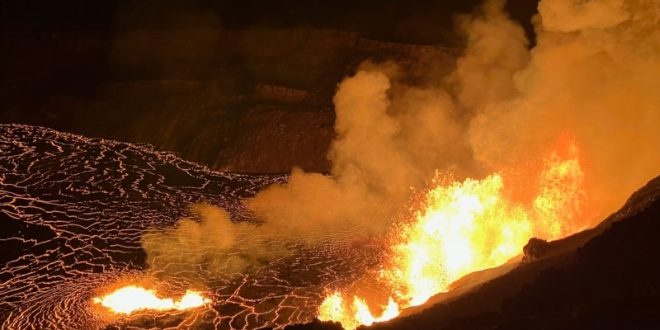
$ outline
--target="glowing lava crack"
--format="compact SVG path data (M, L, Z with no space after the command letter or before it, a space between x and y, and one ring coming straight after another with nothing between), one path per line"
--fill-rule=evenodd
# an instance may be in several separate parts
M114 313L121 314L130 314L137 311L148 310L162 311L173 310L185 310L200 307L211 302L211 300L203 297L199 292L190 290L186 291L185 295L176 301L170 298L160 298L156 295L155 291L136 286L130 285L119 289L109 294L102 297L95 297L92 301L96 304L100 304Z
M189 205L208 200L228 211L239 223L253 219L240 202L269 184L286 182L287 175L247 175L217 172L146 146L88 138L40 127L1 124L0 129L0 221L4 227L0 234L0 263L4 263L0 270L0 329L75 329L189 327L222 329L252 329L268 327L281 329L288 325L312 321L329 283L338 285L351 283L359 278L363 270L376 264L380 257L378 246L364 244L355 249L355 241L367 241L367 237L353 227L332 234L314 247L295 242L287 247L296 252L289 257L270 262L257 271L216 280L206 289L213 301L177 319L168 318L165 326L157 314L168 314L150 309L143 310L149 316L133 323L132 318L107 318L103 316L127 315L113 313L101 304L94 304L91 298L112 292L96 290L124 283L129 278L145 277L145 263L141 241L143 234L152 229L169 228L186 213ZM189 280L200 281L209 277L208 270L197 274L167 274L168 283L156 290L160 298L173 298L172 303L188 304L191 300L180 298L190 286ZM280 249L282 242L273 242L273 248ZM181 293L170 297L166 292Z

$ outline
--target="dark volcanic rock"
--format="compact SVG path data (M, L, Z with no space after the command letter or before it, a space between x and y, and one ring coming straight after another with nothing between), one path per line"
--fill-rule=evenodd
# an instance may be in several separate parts
M430 72L445 73L450 69L457 52L453 49L424 45L402 44L365 39L356 33L330 30L296 29L235 31L215 30L168 30L127 31L113 35L99 32L56 32L33 34L6 35L0 38L0 73L0 123L22 123L44 126L94 137L151 144L162 150L174 151L186 159L201 162L218 169L257 173L289 172L295 165L307 170L329 172L329 164L325 155L334 133L332 99L338 83L364 60L395 60L405 66L414 79L422 79Z
M323 322L316 319L312 322L307 324L303 324L287 326L285 329L290 330L343 330L343 327L339 323L331 322Z
M304 109L294 109L278 106L258 106L248 111L236 124L242 128L234 137L228 152L233 159L224 169L231 171L243 171L249 168L252 172L267 173L289 171L294 165L312 171L327 172L329 166L326 157L326 152L334 135L334 112L326 111L311 111ZM291 160L291 155L295 155L295 162Z
M549 242L533 239L526 249L532 259L505 275L488 282L479 288L456 299L435 305L419 313L403 317L371 327L375 329L657 329L660 325L660 246L657 241L660 236L660 176L649 182L645 187L634 193L622 209L606 219L600 226L561 241ZM579 242L581 247L567 252L560 244ZM320 322L299 329L331 329Z
M547 241L537 238L531 238L527 244L523 248L523 262L532 262L541 258L546 254L550 247Z
M552 328L657 328L660 324L660 246L657 242L660 234L660 201L657 200L647 208L638 214L615 223L602 234L594 238L576 253L576 263L565 269L550 269L544 272L532 283L524 287L519 294L505 301L502 310L504 317L503 327Z

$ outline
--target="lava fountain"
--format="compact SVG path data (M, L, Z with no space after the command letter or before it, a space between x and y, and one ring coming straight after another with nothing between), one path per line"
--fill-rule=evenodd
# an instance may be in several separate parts
M118 289L111 293L101 297L96 297L92 300L95 304L99 304L116 314L123 314L128 315L134 312L147 310L158 311L178 310L180 311L200 307L211 302L211 300L202 296L200 292L189 290L178 300L170 298L159 298L154 290L148 289L134 285L130 285Z
M585 228L574 221L582 212L584 174L579 160L577 145L573 139L561 139L537 169L536 181L532 180L532 197L525 199L515 198L507 184L521 185L505 173L494 173L480 180L469 179L459 182L441 178L435 179L420 208L414 215L413 220L396 225L391 238L390 251L386 262L377 274L377 280L389 295L388 303L378 307L370 306L365 298L353 295L352 300L345 297L346 293L334 292L326 297L319 309L319 320L340 322L345 329L354 329L361 325L367 325L392 319L399 315L399 309L423 304L433 295L448 291L453 282L470 273L504 264L519 254L530 238L556 239ZM374 316L372 310L380 310L380 316Z

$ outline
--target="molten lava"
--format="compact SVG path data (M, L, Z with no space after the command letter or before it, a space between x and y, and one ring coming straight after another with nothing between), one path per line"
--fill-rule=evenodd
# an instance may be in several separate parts
M128 285L102 297L94 297L93 302L101 305L107 308L114 313L119 314L130 314L136 311L149 310L161 311L174 310L183 310L190 309L202 306L211 302L210 299L204 298L199 292L188 290L177 302L170 298L160 298L156 295L155 291L132 285Z
M321 315L318 317L322 320L331 320L340 322L345 329L354 329L361 325L365 325L369 326L375 323L387 321L396 317L400 314L399 306L391 297L388 302L383 308L380 317L374 317L369 307L364 299L356 296L353 297L353 303L351 307L354 312L354 315L346 315L344 308L344 299L339 292L335 292L325 299L319 310Z
M584 193L582 187L584 179L576 145L572 142L564 145L544 159L535 183L534 196L526 202L516 201L507 193L504 174L496 173L481 180L467 179L462 182L448 182L444 180L435 180L433 188L428 191L422 209L415 213L413 221L397 225L392 239L390 255L387 262L378 274L378 281L390 296L388 304L377 308L381 315L376 317L364 298L354 296L351 305L340 292L335 292L327 297L319 308L319 320L340 322L345 329L354 329L360 325L369 325L397 317L401 308L424 304L431 296L448 290L451 283L472 272L498 266L518 255L531 237L556 239L584 228L574 222L581 211L581 203Z

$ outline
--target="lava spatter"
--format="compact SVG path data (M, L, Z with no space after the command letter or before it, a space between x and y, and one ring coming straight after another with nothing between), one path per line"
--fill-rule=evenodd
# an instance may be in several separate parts
M106 308L112 313L128 315L137 311L150 311L187 310L200 307L210 303L210 299L206 298L198 291L189 290L180 298L176 300L172 298L165 298L159 297L153 289L145 289L144 287L133 285L128 285L100 297L94 297L93 302Z
M534 236L549 239L557 239L583 229L575 221L582 210L583 186L584 173L579 161L577 143L569 139L569 143L557 143L556 150L551 151L539 167L532 202L526 204L515 201L505 192L505 182L501 173L494 173L480 180L466 179L462 182L451 180L435 180L430 190L426 193L424 201L412 220L400 224L394 228L390 258L376 275L383 292L389 295L388 303L381 307L358 295L350 296L337 292L328 295L319 308L319 320L340 322L345 329L352 330L360 326L387 321L399 315L399 309L423 304L433 295L448 291L451 284L467 274L502 265L520 253L524 245Z

